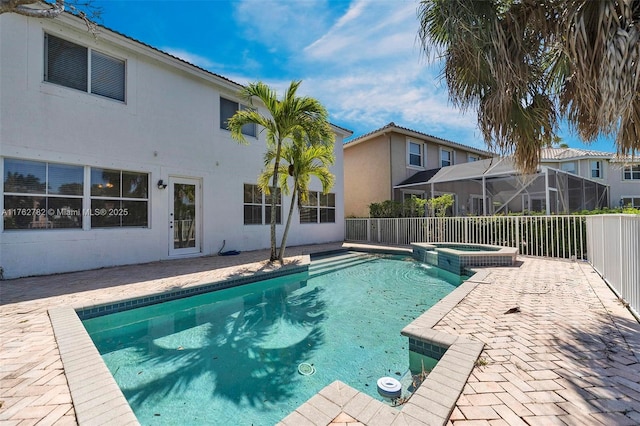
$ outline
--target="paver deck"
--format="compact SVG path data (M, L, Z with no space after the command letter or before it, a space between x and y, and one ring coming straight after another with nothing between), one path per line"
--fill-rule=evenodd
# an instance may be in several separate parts
M432 328L438 331L484 343L484 348L448 420L453 425L640 425L640 325L587 263L582 263L521 257L516 267L486 268L487 276ZM255 251L233 256L186 259L0 282L0 424L59 424L77 424L74 407L48 313L49 308L60 306L83 307L220 280L227 277L253 273L275 267L265 262L269 252ZM332 424L358 424L359 420L345 411L357 403L357 396L346 394ZM303 254L337 248L343 244L288 247L289 264L296 264ZM412 416L376 417L369 413L368 424L411 424ZM301 415L304 423L319 424L318 420ZM427 419L414 419L427 424Z

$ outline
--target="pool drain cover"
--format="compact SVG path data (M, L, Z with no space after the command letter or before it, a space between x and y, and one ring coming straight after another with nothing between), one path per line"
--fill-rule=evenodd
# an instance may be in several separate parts
M314 366L308 363L300 363L298 367L298 371L301 375L308 376L313 375L316 371Z

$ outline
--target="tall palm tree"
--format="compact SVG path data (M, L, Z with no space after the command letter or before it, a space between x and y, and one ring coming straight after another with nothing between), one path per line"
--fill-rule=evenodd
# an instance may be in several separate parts
M619 156L635 155L640 149L640 0L546 0L495 0L479 1L457 0L422 0L418 10L420 22L419 37L428 56L434 47L445 59L443 75L448 83L450 101L462 109L477 108L479 126L488 145L506 153L513 153L517 165L525 172L534 171L538 164L540 148L548 145L558 131L558 118L566 119L585 142L592 142L601 135L614 136Z
M311 141L297 133L294 138L283 145L280 158L288 165L288 173L281 173L279 179L279 185L285 195L292 194L291 202L278 256L279 262L283 261L287 237L296 203L300 211L304 202L308 200L308 187L312 177L317 177L322 186L322 191L325 195L334 184L335 176L329 171L329 166L333 164L335 160L333 152L334 145L333 141ZM258 184L265 193L270 193L270 182L273 178L273 169L272 164L275 157L274 149L269 149L265 155L265 169L258 179ZM293 178L293 185L289 187L289 177Z
M281 171L279 171L282 146L285 140L291 139L296 132L306 136L310 140L316 140L320 141L333 140L333 133L329 124L327 111L319 101L313 98L305 96L297 96L297 91L302 81L293 81L286 90L281 100L278 98L274 90L262 82L252 83L242 89L239 94L252 105L255 97L266 107L269 115L264 115L255 109L246 109L238 111L229 120L227 124L233 138L240 143L247 143L242 131L242 125L253 123L261 126L267 130L267 144L274 149L272 187L277 187ZM271 215L270 219L271 247L270 260L274 261L278 259L276 251L276 211L277 191L271 191Z

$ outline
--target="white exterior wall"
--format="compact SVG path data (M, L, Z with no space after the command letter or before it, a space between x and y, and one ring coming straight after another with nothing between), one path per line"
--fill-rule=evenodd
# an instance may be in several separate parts
M265 149L264 133L257 138L248 137L249 147L237 144L226 130L220 129L220 95L232 100L240 87L133 41L102 29L97 38L88 33L83 23L68 15L48 21L2 13L0 21L0 161L5 157L85 166L85 177L91 167L129 170L149 173L149 228L90 229L78 230L0 230L0 262L5 278L54 273L116 265L147 262L170 258L169 189L157 189L158 179L168 181L170 177L186 177L199 179L201 183L201 245L199 255L215 254L226 239L226 250L250 250L268 248L270 244L269 225L243 225L243 183L256 183ZM119 102L43 81L45 32L103 52L126 61L126 103ZM296 210L287 243L291 245L343 241L344 231L342 139L348 133L336 128L336 164L332 169L337 181L331 192L336 193L336 222L328 224L301 224ZM278 225L278 241L283 231L290 199L284 195L282 204L283 225ZM310 190L322 190L319 183L313 179Z

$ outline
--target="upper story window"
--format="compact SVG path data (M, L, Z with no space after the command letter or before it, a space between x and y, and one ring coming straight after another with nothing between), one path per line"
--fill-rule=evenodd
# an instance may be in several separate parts
M48 82L125 102L125 61L111 57L105 54L54 36L50 34L45 34L45 61L44 80Z
M228 130L228 121L237 111L249 109L247 106L241 105L237 102L220 97L220 125L221 129ZM256 137L257 133L256 124L252 123L247 123L242 128L242 132L244 135Z
M445 167L449 166L453 164L453 151L441 148L440 153L441 158L441 162L440 167Z
M424 167L424 151L423 144L415 142L408 141L408 165L418 167Z
M82 228L82 221L84 167L73 165L14 159L4 159L4 229L9 230L78 228Z
M475 162L480 160L480 157L476 155L473 155L469 154L467 158L468 158L468 162Z
M636 165L625 166L623 170L623 180L640 180L640 164Z
M269 224L271 219L271 195L264 194L258 185L252 184L244 184L243 208L244 208L244 225L257 224ZM281 213L282 209L281 202L281 194L278 187L276 195L276 223L281 225Z
M603 162L595 160L597 161L591 161L591 177L594 178L603 178L602 163Z
M569 173L576 174L577 174L576 163L574 162L564 162L566 163L561 163L561 170Z
M300 212L300 223L335 223L336 206L335 205L335 194L333 193L324 194L316 191L307 191L307 201L303 203Z

